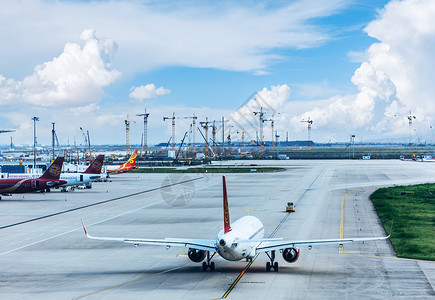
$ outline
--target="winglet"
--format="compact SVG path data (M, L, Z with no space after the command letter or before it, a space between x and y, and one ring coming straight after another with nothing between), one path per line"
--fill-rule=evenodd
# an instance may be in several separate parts
M229 212L228 201L227 193L225 176L222 177L223 181L223 200L224 218L224 233L229 233L227 232L231 231L230 220Z
M82 219L81 220L81 221L85 235L88 236L88 234L84 223Z

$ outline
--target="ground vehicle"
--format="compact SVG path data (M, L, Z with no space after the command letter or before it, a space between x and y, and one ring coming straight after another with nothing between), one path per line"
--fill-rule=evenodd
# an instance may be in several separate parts
M288 202L286 208L286 212L295 212L295 208L293 202Z

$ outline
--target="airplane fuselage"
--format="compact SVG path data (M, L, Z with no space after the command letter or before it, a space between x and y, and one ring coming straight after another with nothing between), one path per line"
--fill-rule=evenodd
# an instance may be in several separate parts
M216 248L219 255L225 259L231 261L237 261L246 258L251 258L255 256L256 252L256 247L261 243L254 241L263 238L264 234L264 227L260 220L253 216L244 216L232 224L231 225L231 231L225 233L222 229L217 236L216 241ZM237 241L246 241L249 240L254 240L252 243L246 242L240 243Z
M57 180L41 179L35 178L37 179L0 179L0 194L15 193L24 193L36 191L50 188L60 185L66 182L63 180Z
M63 186L79 185L83 184L98 180L101 178L101 175L97 174L72 173L71 173L61 173L60 178L60 180L63 180L67 183L60 185ZM16 180L17 179L34 179L40 176L41 175L29 174L24 173L22 174L9 174L8 178Z

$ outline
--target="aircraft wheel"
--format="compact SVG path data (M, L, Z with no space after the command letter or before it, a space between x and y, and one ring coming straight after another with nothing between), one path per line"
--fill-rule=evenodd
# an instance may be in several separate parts
M210 264L210 271L214 271L215 269L215 264L216 263L212 262Z
M203 262L202 265L202 270L205 272L207 270L207 266L206 262Z
M269 271L271 270L271 266L270 262L267 262L266 265L266 271L270 272Z
M275 272L278 272L278 262L275 262L273 267Z

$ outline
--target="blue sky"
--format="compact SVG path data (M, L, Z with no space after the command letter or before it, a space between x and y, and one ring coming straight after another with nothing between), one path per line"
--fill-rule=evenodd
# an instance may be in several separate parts
M95 144L122 144L126 141L123 120L128 116L139 123L132 125L131 143L139 143L142 131L141 120L134 115L146 108L150 114L149 143L165 142L170 136L170 124L161 119L174 113L181 118L195 113L201 119L220 119L224 116L255 134L255 126L241 123L241 113L251 118L260 98L270 101L268 116L276 118L276 128L283 137L288 130L291 139L306 139L306 128L300 120L309 118L314 119L312 137L317 142L347 141L350 134L356 134L356 141L431 140L432 106L430 82L409 75L426 78L432 75L426 66L433 61L429 56L434 44L434 3L427 0L405 1L319 0L218 2L190 1L68 1L24 0L20 2L5 0L0 5L0 39L9 46L0 48L0 127L18 129L13 135L15 144L32 144L32 116L39 116L38 130L40 144L51 144L51 122L56 122L59 139L62 144L75 140L82 143L79 126L89 130ZM177 120L177 142L189 126L187 119ZM409 111L418 115L413 128L409 128L406 117ZM0 135L0 143L9 144L11 134Z

